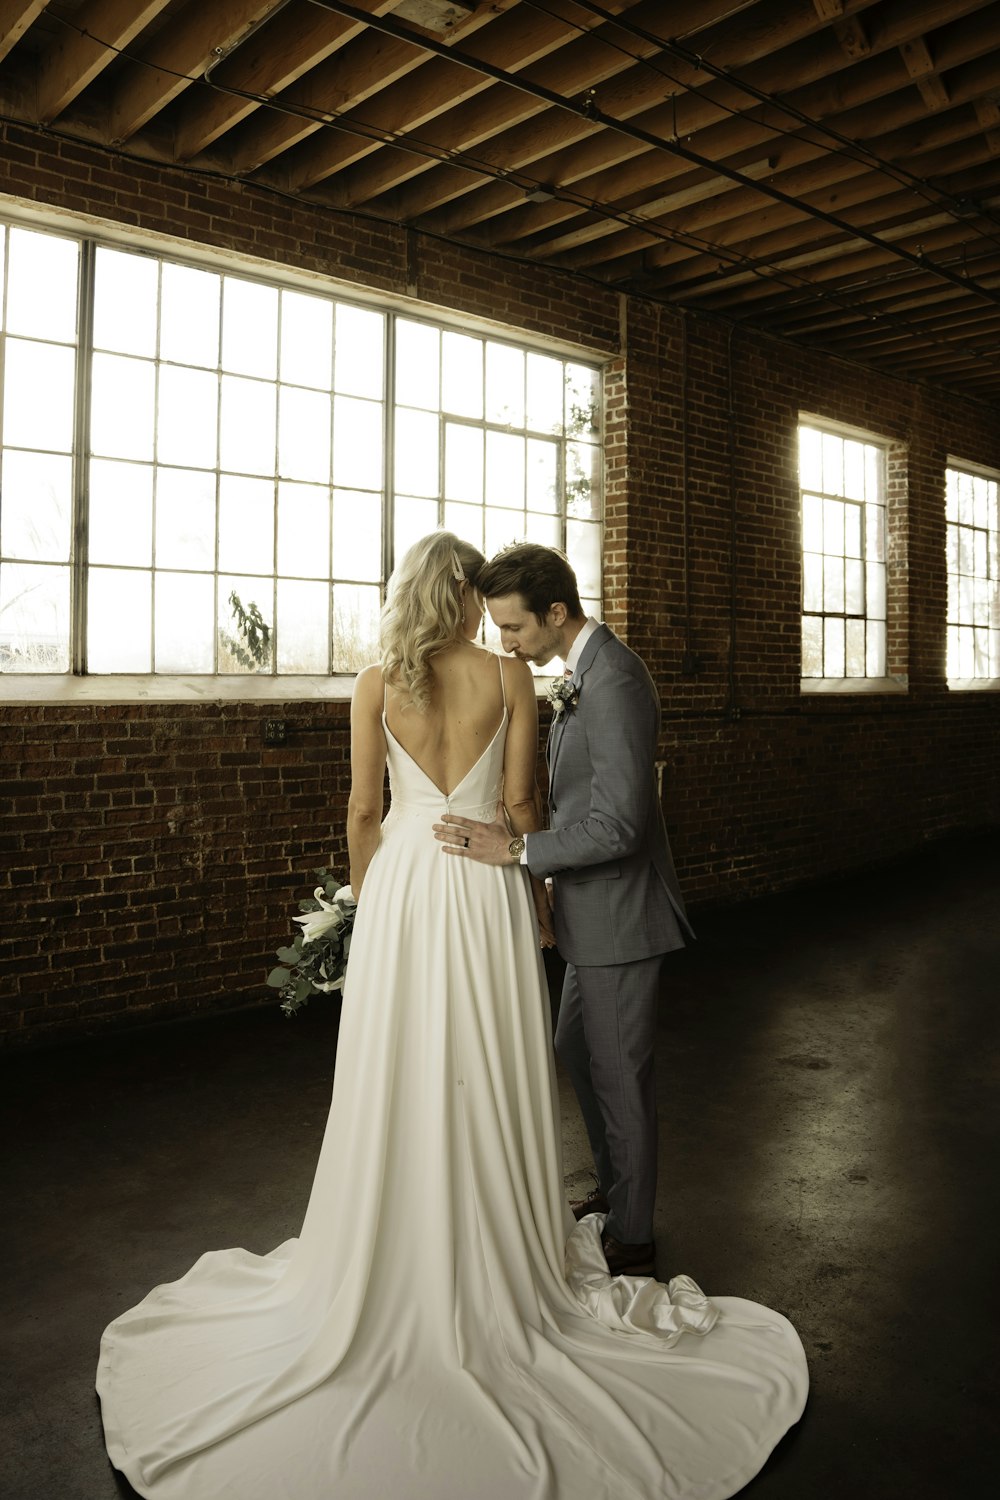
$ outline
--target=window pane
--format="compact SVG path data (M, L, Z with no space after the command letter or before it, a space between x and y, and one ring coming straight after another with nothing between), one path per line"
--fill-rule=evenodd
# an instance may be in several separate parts
M276 387L268 383L225 375L222 379L221 406L221 466L227 470L252 474L273 475L276 464Z
M869 619L886 620L886 574L885 565L880 563L869 563L867 567L867 612Z
M337 578L378 582L381 576L382 564L382 495L338 490L333 495L333 572Z
M823 607L823 558L821 554L805 553L803 557L803 609L810 612L820 612Z
M802 621L802 677L821 677L823 673L823 620L816 616L805 616Z
M330 670L329 633L330 585L325 583L279 580L277 586L277 670L281 672L305 674L325 674Z
M267 673L272 671L274 639L273 580L220 574L218 581L218 673Z
M152 665L151 639L152 574L146 571L93 567L88 570L87 629L87 664L89 673L149 673Z
M149 567L152 560L152 470L150 466L93 460L90 467L89 552L91 562Z
M841 618L825 618L824 623L824 675L830 677L841 677L845 675L845 621Z
M869 561L884 561L886 556L885 535L885 507L877 504L867 504L865 508L866 514L866 556Z
M844 563L842 558L827 556L824 562L824 610L842 612L844 608Z
M946 473L946 519L950 522L956 522L958 517L958 476L955 470L948 469Z
M155 671L162 673L212 673L215 669L215 579L211 576L164 572L155 574Z
M866 675L873 677L884 677L887 673L886 650L886 626L884 620L868 620L866 630Z
M432 327L399 319L396 325L396 382L395 399L400 405L437 409L439 401L440 332Z
M959 650L958 629L957 625L949 625L947 629L947 640L946 671L949 678L956 678L959 674Z
M844 504L840 500L826 499L823 504L824 516L824 552L844 557Z
M568 443L566 455L566 505L567 515L583 519L599 519L601 512L600 477L599 467L600 449L588 444Z
M487 507L484 518L484 553L489 558L510 543L524 540L526 535L524 513L514 510Z
M69 670L69 625L70 569L65 566L30 565L6 562L0 565L0 670L25 673L64 672Z
M378 403L337 396L334 405L333 479L340 487L377 490L381 489L383 481L383 406Z
M848 619L846 623L846 676L851 677L863 677L865 673L865 621L861 619Z
M156 473L155 504L155 560L158 568L185 568L199 571L212 570L215 564L216 494L214 474L184 470L158 469ZM156 615L159 623L159 601Z
M848 503L845 507L845 556L853 558L861 558L863 554L862 529L862 506Z
M526 357L526 425L537 431L552 433L561 433L563 418L563 370L560 360L529 352Z
M989 512L988 498L990 485L988 481L982 476L973 476L973 524L978 527L984 527L988 526Z
M530 510L558 513L559 505L558 467L559 453L556 443L530 438L527 444L527 505Z
M844 440L844 495L852 499L861 500L865 499L865 445L855 440Z
M229 573L272 575L274 563L274 481L222 474L220 481L219 508L218 566Z
M799 462L800 484L803 490L818 491L822 489L822 438L820 432L814 428L799 427Z
M486 500L489 505L511 508L523 509L525 498L525 465L526 453L525 440L519 436L489 431L486 435Z
M848 559L845 565L845 609L848 614L859 615L864 614L865 604L865 566L860 560Z
M356 671L378 659L378 630L381 601L378 588L335 583L333 591L333 671L349 672Z
M424 500L396 495L394 507L394 559L397 564L412 544L438 526L438 502L434 500Z
M484 348L482 340L446 331L442 338L442 387L441 402L443 410L472 418L481 418L483 414Z
M822 437L823 491L829 495L843 495L844 489L843 440L834 434L824 433Z
M285 290L281 295L280 375L281 381L328 391L332 390L333 372L333 304L326 299Z
M444 527L473 545L482 551L484 543L484 514L481 506L446 501L444 508Z
M972 476L964 472L959 472L958 479L958 521L965 524L971 524L973 517L973 493Z
M278 490L278 571L281 576L329 579L330 575L330 495L327 486L312 486L283 482Z
M525 376L525 357L521 350L490 341L486 345L486 420L510 426L522 426L524 422Z
M279 471L283 477L329 483L330 469L332 409L330 397L326 394L282 386L279 395Z
M565 389L565 429L568 437L597 437L599 430L598 385L598 372L590 368L570 363L566 366Z
M160 368L157 403L157 459L161 463L200 467L214 466L217 460L218 398L217 375L205 371L165 365Z
M816 495L807 494L802 496L802 545L805 550L815 552L823 552L823 501Z
M581 594L598 595L601 585L601 528L598 524L568 520L566 527L566 553L577 576Z
M396 489L412 495L435 496L439 493L439 421L435 414L397 408L395 419L394 473Z
M75 383L75 352L70 348L33 343L18 339L7 339L5 349L3 443L21 447L70 452L73 440L73 407ZM39 392L45 392L44 400L39 399Z
M155 368L151 362L97 353L92 362L91 402L91 443L93 452L101 456L150 459L153 453Z
M884 487L883 483L884 467L884 459L883 450L872 445L865 445L865 498L870 502L884 502Z
M381 399L383 392L385 318L383 314L338 303L336 309L335 354L335 390L350 395Z
M561 541L561 528L558 516L541 514L529 512L526 517L526 539L549 547L560 547Z
M100 247L96 253L94 306L94 344L96 348L122 353L154 357L156 352L159 269L156 259Z
M446 497L481 503L483 498L484 436L481 428L465 426L448 422L445 427L445 492Z
M273 380L277 374L278 291L274 288L226 276L223 281L222 368L239 374Z
M161 279L160 355L162 359L198 366L217 368L219 360L221 279L217 274L163 262Z
M7 450L2 459L2 503L0 507L0 549L5 557L30 561L68 561L70 556L71 524L71 459L67 457Z
M37 338L73 342L76 336L79 245L77 241L12 226L9 238L7 302L7 328L10 333L27 335Z

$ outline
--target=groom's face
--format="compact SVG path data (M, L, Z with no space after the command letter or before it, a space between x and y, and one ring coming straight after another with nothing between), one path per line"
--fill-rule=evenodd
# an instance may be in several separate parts
M535 665L543 666L560 654L561 638L558 616L565 613L565 607L557 604L550 609L542 622L528 609L522 596L518 594L488 598L486 602L490 616L500 632L503 650Z

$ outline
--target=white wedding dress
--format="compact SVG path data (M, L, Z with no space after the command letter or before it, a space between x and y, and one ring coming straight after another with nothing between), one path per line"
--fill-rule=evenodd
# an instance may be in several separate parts
M576 1225L565 1203L547 995L525 871L483 866L445 855L430 830L444 808L488 821L499 803L507 711L493 741L447 800L385 728L393 799L358 907L339 1038L332 1106L302 1233L263 1257L233 1248L206 1253L178 1282L158 1287L105 1331L97 1379L109 1456L140 1494L165 1500L697 1500L730 1496L748 1482L804 1407L808 1378L800 1340L782 1315L740 1298L704 1296L691 1280L609 1279L600 1246L600 1218Z

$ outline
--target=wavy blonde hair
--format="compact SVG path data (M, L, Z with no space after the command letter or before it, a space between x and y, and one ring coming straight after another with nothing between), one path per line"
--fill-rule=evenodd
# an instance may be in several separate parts
M384 682L401 691L420 712L427 711L432 676L430 659L435 653L462 639L463 609L460 572L473 590L486 558L474 547L448 531L438 530L421 539L406 552L390 578L380 622L380 665Z

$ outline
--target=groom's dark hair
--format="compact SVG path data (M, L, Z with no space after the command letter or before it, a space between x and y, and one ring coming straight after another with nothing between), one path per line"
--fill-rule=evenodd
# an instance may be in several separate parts
M564 602L569 618L576 620L584 618L575 574L565 555L556 549L538 544L525 542L508 545L488 562L476 578L476 588L486 599L518 594L524 599L526 607L541 624L554 603Z

